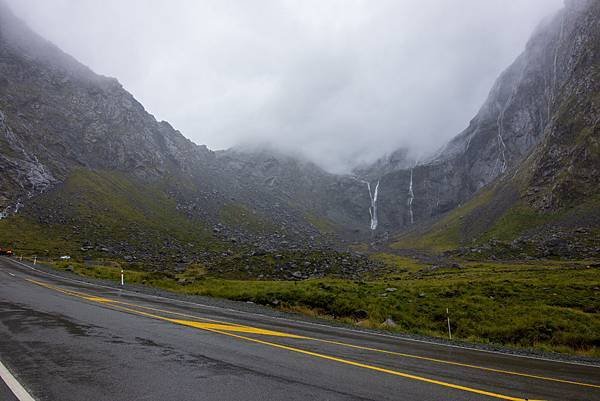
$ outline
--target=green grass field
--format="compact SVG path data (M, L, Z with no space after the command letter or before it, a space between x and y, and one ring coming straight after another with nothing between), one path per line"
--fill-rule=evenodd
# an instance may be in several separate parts
M598 267L588 267L590 262L483 263L465 261L462 268L432 268L409 259L381 254L373 256L399 269L386 277L371 281L352 281L329 278L300 281L235 280L209 276L202 266L196 265L179 274L126 270L126 281L156 287L180 293L202 295L256 303L372 328L439 337L447 337L446 307L450 313L453 338L460 340L589 356L600 357L600 271ZM105 262L95 266L70 261L51 263L55 268L64 269L70 265L74 272L82 275L118 281L121 267L117 262ZM383 322L389 317L397 324L393 327L385 326Z

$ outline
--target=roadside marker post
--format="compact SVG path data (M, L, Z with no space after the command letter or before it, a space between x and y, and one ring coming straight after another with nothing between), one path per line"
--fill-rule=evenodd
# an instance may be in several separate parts
M34 260L33 264L36 265L37 261L37 256L34 256Z
M122 268L121 271L121 286L124 286L124 272Z
M449 310L450 309L446 308L447 316L447 323L448 327L449 339L452 340L451 325L450 326Z

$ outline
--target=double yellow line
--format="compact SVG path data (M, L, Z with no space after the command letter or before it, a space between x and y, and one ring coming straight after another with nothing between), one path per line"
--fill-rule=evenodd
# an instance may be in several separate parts
M38 280L25 279L30 282L62 293L96 303L102 304L111 308L180 325L199 329L276 348L294 352L361 368L419 381L508 401L522 401L528 399L509 396L488 391L433 379L372 365L281 344L246 336L241 333L279 337L283 337L315 341L341 346L415 359L450 365L482 370L491 372L562 383L595 388L600 388L600 385L572 381L530 374L497 369L451 361L408 354L323 339L309 337L226 322L205 318L201 318L183 313L165 310L91 295L76 291L64 289ZM159 315L145 311L159 312L182 317L193 318L194 320L179 319Z

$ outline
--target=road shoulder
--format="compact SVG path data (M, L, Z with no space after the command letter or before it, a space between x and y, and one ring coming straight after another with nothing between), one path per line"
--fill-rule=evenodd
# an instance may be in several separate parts
M0 399L8 401L35 401L34 399L21 384L12 374L5 366L0 360L0 378L2 379L0 382Z

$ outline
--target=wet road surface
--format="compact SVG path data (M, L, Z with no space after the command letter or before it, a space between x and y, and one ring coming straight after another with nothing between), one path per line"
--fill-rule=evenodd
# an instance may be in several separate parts
M37 400L158 400L459 400L600 400L600 368L590 366L467 349L239 311L208 305L194 304L74 281L35 270L33 266L0 257L0 359ZM7 393L3 383L0 387L0 400Z

